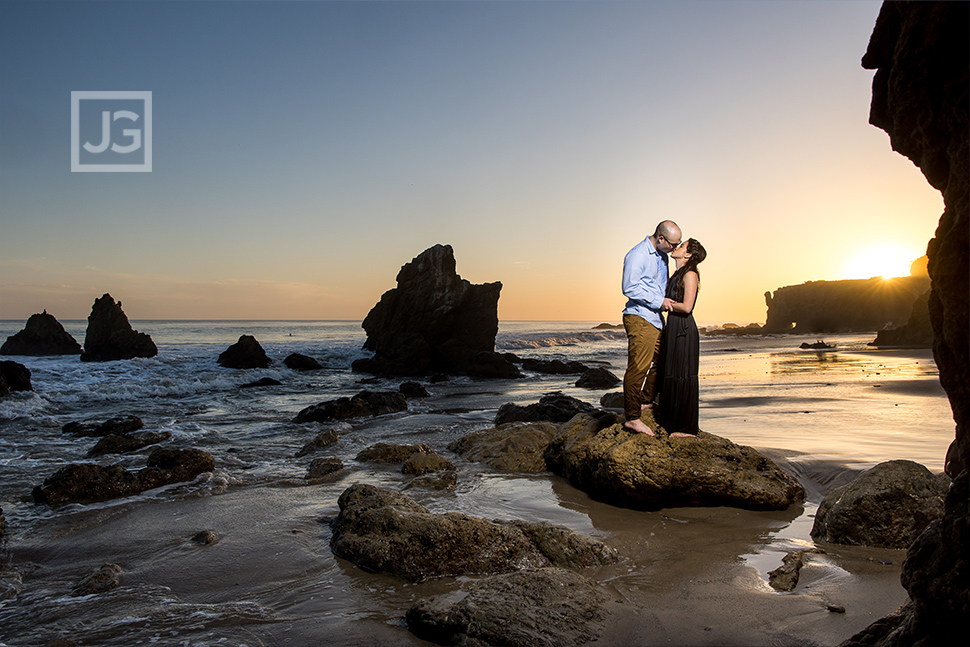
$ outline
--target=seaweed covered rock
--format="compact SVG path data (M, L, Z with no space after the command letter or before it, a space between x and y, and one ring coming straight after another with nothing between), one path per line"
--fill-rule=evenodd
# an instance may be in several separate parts
M41 313L31 315L26 322L24 329L9 337L0 348L0 355L37 356L70 355L80 355L82 351L81 345L68 333L56 318L45 310Z
M792 477L781 470L769 459L752 448L737 445L726 439L704 432L693 438L654 437L626 431L612 414L581 414L562 426L546 450L545 459L550 469L593 496L610 504L640 509L691 506L728 506L753 510L783 510L804 499L804 488Z
M95 300L88 322L81 361L110 361L157 356L158 349L149 335L133 330L119 300L116 304L112 297L107 293Z
M558 566L576 568L616 562L617 556L615 550L596 540L584 537L567 529L540 522L493 522L459 513L433 514L403 494L367 484L355 484L342 493L338 501L340 512L334 523L331 547L335 555L349 560L368 571L385 572L413 581L434 577L467 574L512 572L528 567Z

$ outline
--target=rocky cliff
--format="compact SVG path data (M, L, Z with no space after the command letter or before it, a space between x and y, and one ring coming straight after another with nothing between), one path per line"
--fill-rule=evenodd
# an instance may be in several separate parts
M946 497L943 519L931 523L909 548L900 579L913 601L898 613L877 622L845 644L855 645L916 646L959 644L970 616L970 489L968 485L970 458L970 352L970 266L970 219L968 215L968 184L970 180L970 30L970 2L884 2L861 65L874 71L870 123L888 132L893 149L915 162L931 185L943 193L945 207L934 238L928 243L928 270L931 280L929 314L934 333L933 352L956 421L956 437L947 454L946 472L955 480Z
M888 279L877 278L836 281L815 281L779 288L774 293L765 292L768 309L766 323L762 331L766 333L809 333L873 331L906 323L910 318L914 304L920 295L929 289L930 279L921 275Z

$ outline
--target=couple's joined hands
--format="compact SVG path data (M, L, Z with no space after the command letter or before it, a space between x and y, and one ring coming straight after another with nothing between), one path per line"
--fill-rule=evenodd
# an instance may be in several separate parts
M669 298L664 298L662 305L662 311L667 312L672 312L674 309L674 304L678 303Z

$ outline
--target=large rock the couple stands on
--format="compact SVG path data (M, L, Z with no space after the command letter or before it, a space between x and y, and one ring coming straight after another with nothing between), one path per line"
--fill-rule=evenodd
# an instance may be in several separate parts
M189 481L205 472L213 472L215 465L213 456L199 449L158 448L149 455L146 467L136 472L126 470L123 466L117 464L109 466L90 463L66 465L44 481L43 485L35 487L32 494L34 501L39 504L59 505L67 503L86 503L134 495L147 490L175 483Z
M155 357L159 351L150 336L133 330L124 312L120 301L116 303L110 295L106 293L94 303L91 314L88 319L88 324L81 361L108 361L130 359L141 357Z
M374 351L374 357L355 361L352 366L355 371L386 375L417 375L440 373L502 378L520 377L521 373L511 362L493 351L498 327L497 303L502 286L500 282L474 285L457 275L455 258L450 245L434 245L402 267L397 276L397 287L385 292L361 324L367 333L364 349Z
M728 506L753 510L783 510L804 499L804 489L795 479L781 470L769 459L752 448L737 445L724 438L702 432L695 438L668 438L663 435L656 437L626 431L616 416L603 412L596 414L580 414L562 426L547 448L545 458L550 470L570 480L573 485L610 504L640 509L692 506Z
M45 309L44 313L34 314L29 317L23 330L7 338L0 348L0 355L39 356L66 355L80 355L82 351L80 344L69 334L53 315L48 314Z
M543 522L511 521L491 521L454 512L435 514L406 496L395 491L366 484L355 484L342 493L338 501L340 512L333 524L331 547L335 555L349 560L369 571L386 572L411 581L418 581L431 577L489 573L506 573L526 568L558 567L575 568L614 563L617 559L616 551L602 542L585 537L563 527Z

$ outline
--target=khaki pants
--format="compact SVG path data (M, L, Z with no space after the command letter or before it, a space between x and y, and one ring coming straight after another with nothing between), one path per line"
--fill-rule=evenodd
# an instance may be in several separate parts
M628 338L628 365L623 379L624 393L624 412L627 420L639 419L641 414L641 404L652 402L655 394L657 375L656 367L653 361L660 347L661 331L637 315L623 314L623 322Z

